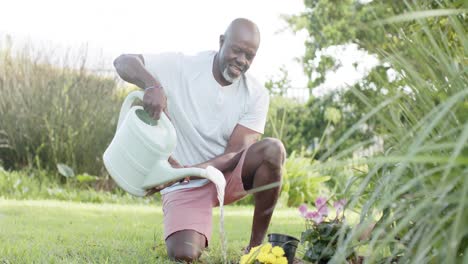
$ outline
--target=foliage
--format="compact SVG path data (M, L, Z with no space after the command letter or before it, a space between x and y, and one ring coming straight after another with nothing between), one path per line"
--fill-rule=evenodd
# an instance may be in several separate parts
M345 131L359 120L360 116L355 113L349 105L340 100L334 99L342 96L340 91L336 93L323 97L311 98L305 105L298 103L291 99L276 96L272 97L265 130L265 136L273 137L281 139L288 153L304 151L311 152L317 149L321 150L314 156L319 159L322 153L326 152ZM339 146L338 150L345 149L350 146L359 141L368 141L376 135L369 125L366 129L359 129L346 143ZM324 142L319 142L319 140L325 133ZM362 107L361 110L365 110L368 108ZM368 145L374 143L371 140Z
M35 170L14 171L10 172L4 170L0 168L0 197L8 199L17 199L21 200L28 199L33 199L37 200L46 199L94 203L114 203L137 204L144 204L160 201L160 196L156 195L149 198L138 198L130 195L118 188L114 188L113 184L109 186L109 180L107 179L86 174L79 174L66 180L66 184L62 184L46 174L50 172Z
M284 144L287 151L294 149L294 142L293 144L296 129L295 124L296 120L299 120L299 115L297 119L293 116L303 109L302 105L293 100L289 98L278 96L272 96L270 100L270 105L268 113L267 118L264 135L266 137L272 137L280 139ZM300 115L300 117L304 117L304 115Z
M279 206L296 206L307 201L313 201L319 194L328 192L328 187L324 184L332 178L330 176L324 175L313 166L314 160L303 155L305 154L298 154L294 152L287 157L284 165L283 178L279 202ZM250 195L235 203L239 205L252 205L254 202L253 195Z
M339 242L339 236L345 237L350 229L344 221L344 208L346 204L346 200L343 199L335 202L334 206L336 210L335 218L331 220L327 219L329 211L326 198L322 197L318 197L315 202L316 211L308 211L306 205L304 204L299 207L299 211L306 221L306 229L301 236L301 243L305 245L305 252L303 258L304 260L316 263L328 263L334 255ZM351 249L348 254L347 258L354 258Z
M104 150L112 138L116 124L120 98L115 81L111 78L94 75L84 69L85 58L80 69L76 69L66 65L59 67L52 64L53 57L49 57L38 52L32 52L25 48L18 52L13 52L11 42L7 46L0 50L0 159L4 167L10 169L33 168L55 171L58 163L66 164L79 173L87 172L96 175L102 175L102 166L101 157ZM56 172L55 177L60 179ZM55 176L50 172L49 176Z
M348 163L346 154L357 148L358 143L338 150L363 124L375 124L374 131L385 139L385 152L362 162L368 165L368 172L348 182L344 191L353 190L348 209L361 212L361 225L353 229L337 248L330 262L339 263L346 261L347 249L352 246L363 231L361 227L372 225L376 216L377 223L366 246L369 253L365 257L365 263L374 263L383 257L388 257L388 262L395 259L402 263L462 263L468 259L468 232L463 221L468 218L468 119L466 55L468 44L466 30L466 9L460 9L464 1L405 1L403 5L397 2L375 0L366 5L353 1L311 1L305 3L313 5L301 21L312 28L318 44L334 45L353 41L370 52L376 53L383 63L370 74L368 78L347 91L356 98L354 105L362 105L367 110L360 113L355 123L333 143L321 157L325 162L315 164L319 167L342 167ZM384 77L385 67L393 69L397 74L397 84ZM384 96L372 92L374 88L378 90L385 88L389 93Z
M281 75L279 76L277 80L275 80L272 78L265 83L265 87L269 92L271 96L278 96L282 97L287 95L287 92L290 87L291 89L291 82L288 77L288 72L287 70L283 65L280 69Z
M286 19L295 31L304 29L308 32L309 36L305 43L306 51L302 60L305 71L310 80L309 88L315 88L324 81L324 77L327 71L332 70L338 66L333 57L323 55L321 51L329 47L354 43L360 48L377 55L382 59L387 58L384 54L394 50L406 51L408 42L402 41L408 34L423 29L420 25L402 13L414 10L428 10L438 8L463 8L463 1L417 1L411 2L407 1L399 2L395 1L375 0L370 2L353 0L336 1L320 0L304 0L306 10L298 15L286 17ZM447 19L444 15L448 12L439 14L443 15L423 13L419 15L428 17L429 29L434 30L443 30L448 33L447 44L452 45L457 45L457 40L462 32L456 32L447 27ZM403 14L395 20L384 20L397 14ZM402 22L397 28L392 25L392 21ZM456 14L461 12L450 10L449 14ZM370 30L368 25L375 25L379 24ZM314 66L318 58L319 64ZM388 66L382 65L387 70ZM378 88L384 88L379 84Z
M299 155L294 152L286 159L283 177L283 183L281 193L281 199L287 201L287 206L297 206L307 201L313 201L321 193L326 192L326 187L323 183L330 180L331 176L325 176L314 168L313 163L318 161Z
M310 103L306 107L310 108L307 114L301 115L304 119L298 130L294 132L295 138L300 139L300 143L294 145L297 150L302 146L309 147L318 133L315 128L322 129L327 125L320 118L323 113L323 108L333 106L342 112L341 124L332 128L324 149L335 145L335 148L328 153L339 152L352 146L356 143L366 141L368 147L375 143L374 139L380 135L381 120L377 115L373 115L364 122L348 138L345 142L334 144L350 127L372 110L373 105L369 105L362 101L363 96L383 101L403 91L409 91L403 77L405 73L396 71L388 56L393 50L398 50L402 57L408 56L411 44L406 38L414 32L421 32L424 27L403 13L408 11L423 10L416 15L426 18L426 26L428 30L438 31L445 36L445 44L439 43L449 48L456 47L461 50L463 46L458 40L464 36L464 32L455 30L449 26L449 19L444 15L449 14L456 15L466 23L462 8L464 1L390 1L381 0L367 1L349 0L339 1L317 0L304 0L306 8L301 14L285 17L294 31L305 30L309 36L305 43L306 51L302 59L303 68L309 79L308 87L312 90L323 83L328 72L334 71L341 67L340 59L326 52L335 47L355 45L361 50L379 58L380 64L372 69L365 78L348 89L331 91L325 98L312 98L313 103L319 105L318 108ZM435 91L431 96L433 102L438 102L446 97ZM453 58L455 63L462 65L462 58ZM394 19L387 20L396 14L404 14ZM435 12L427 11L434 8L444 9ZM426 43L431 42L430 38L422 37ZM419 64L413 64L415 70L419 69ZM318 158L323 159L329 158L323 156L319 153ZM356 63L355 67L359 69L363 66ZM430 74L421 78L433 78ZM393 21L398 21L398 26L394 26ZM432 61L428 63L438 63Z

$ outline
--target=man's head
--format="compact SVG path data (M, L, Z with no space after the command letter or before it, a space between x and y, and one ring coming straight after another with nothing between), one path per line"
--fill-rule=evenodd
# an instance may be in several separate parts
M224 34L220 36L220 48L217 57L217 66L223 79L228 83L231 83L240 78L242 74L246 72L250 66L257 52L260 42L260 35L258 27L251 21L243 18L238 18L231 22L231 23Z

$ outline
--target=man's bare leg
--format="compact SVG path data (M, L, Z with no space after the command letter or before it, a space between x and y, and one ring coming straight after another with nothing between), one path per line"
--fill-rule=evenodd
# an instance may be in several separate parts
M279 140L271 138L266 138L250 146L247 151L242 170L242 179L245 189L249 190L264 186L269 184L281 182L281 172L285 157L285 150L283 144ZM280 186L278 186L254 193L255 208L252 226L252 230L249 247L252 247L261 244L266 234L280 191ZM193 230L182 230L173 234L166 239L167 252L171 259L180 261L191 262L199 258L206 245L206 240L205 236Z
M246 154L242 170L242 178L245 190L250 190L271 184L277 183L278 185L259 192L254 193L255 208L254 212L250 242L248 248L261 244L266 234L273 212L279 196L281 185L282 169L285 159L286 153L283 145L280 140L272 138L266 138L250 146Z

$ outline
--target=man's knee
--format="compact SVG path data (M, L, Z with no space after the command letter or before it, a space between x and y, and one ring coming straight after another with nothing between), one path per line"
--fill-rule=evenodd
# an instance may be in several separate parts
M283 144L279 139L273 138L266 138L261 141L261 142L264 146L262 149L263 160L269 164L271 166L275 168L281 168L285 160L286 154L285 148Z
M281 182L282 178L282 169L286 155L286 152L283 144L280 140L273 138L265 138L250 147L246 156L242 173L242 179L245 190L249 190L255 187L259 187L266 184ZM257 173L260 168L263 173Z
M205 236L193 230L183 230L173 234L166 239L167 252L170 259L178 261L187 262L192 262L196 260L200 257L202 251L205 247L206 243L206 239Z

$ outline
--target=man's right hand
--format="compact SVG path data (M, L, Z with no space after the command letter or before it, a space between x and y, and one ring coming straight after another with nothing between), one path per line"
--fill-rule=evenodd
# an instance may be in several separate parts
M154 86L145 89L143 100L143 105L145 110L153 119L158 120L160 119L161 113L161 112L166 111L167 105L167 99L166 95L162 86Z
M119 76L124 80L130 83L137 85L138 87L146 89L144 93L143 104L145 110L154 120L159 120L162 111L166 111L167 99L162 86L155 76L154 76L145 68L144 59L141 54L123 54L114 60L114 65Z

